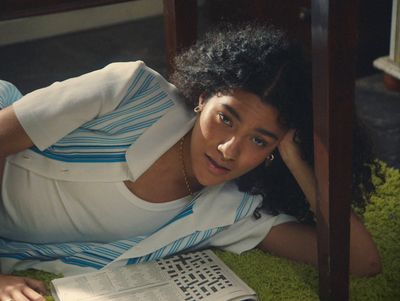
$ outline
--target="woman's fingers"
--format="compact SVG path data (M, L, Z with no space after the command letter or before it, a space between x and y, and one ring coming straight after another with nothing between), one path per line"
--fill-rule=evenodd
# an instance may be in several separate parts
M0 301L12 301L12 300L11 296L7 294L8 295L5 295L1 294L0 297Z
M0 275L0 301L43 301L46 299L39 293L47 293L44 285L41 281L35 280L28 278L22 277L18 277L6 275Z
M48 292L44 283L44 282L35 279L29 278L24 278L25 281L28 286L33 289L37 292L43 295L49 294L48 293Z
M294 142L294 138L296 133L296 129L290 129L285 135L281 141L280 142L278 146L279 151L282 158L285 163L293 159L297 159L301 157L300 150L299 146Z
M30 299L26 296L23 293L23 292L17 289L15 289L10 292L10 296L13 301L30 301ZM25 288L20 287L23 289ZM33 300L32 298L31 300Z
M45 300L45 298L35 290L29 287L25 287L22 289L22 293L28 300L43 301Z

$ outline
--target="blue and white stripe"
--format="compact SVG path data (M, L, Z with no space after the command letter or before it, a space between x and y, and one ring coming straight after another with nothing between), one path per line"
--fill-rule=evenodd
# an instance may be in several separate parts
M34 148L33 150L40 153L49 158L65 162L86 163L109 162L126 162L125 155L126 151L141 135L144 131L158 121L174 104L166 92L161 89L159 83L153 74L146 73L142 68L136 77L132 82L125 97L114 111L87 122L52 146L42 152Z
M174 104L173 100L169 97L168 93L161 89L160 84L155 75L140 69L136 77L131 83L125 96L115 110L87 122L61 139L56 143L43 151L35 147L30 148L35 152L52 159L64 162L81 163L126 162L125 154L128 148L141 136L144 131L158 121ZM0 106L5 107L10 105L22 96L20 92L11 84L4 81L0 81Z
M258 204L258 202L255 196L247 193L246 192L243 196L243 198L239 206L236 211L235 222L239 221L241 219L246 216L253 213L254 205L257 201Z
M124 162L127 148L138 139L143 132L165 114L170 107L174 105L168 94L161 89L154 75L141 70L128 89L128 93L114 111L99 117L86 123L50 147L43 151L34 147L32 150L49 158L65 162ZM112 262L147 238L151 239L151 235L166 231L177 223L188 219L192 219L194 214L193 208L196 203L200 204L201 192L177 215L157 230L146 235L108 243L96 243L92 242L76 243L36 244L12 241L0 238L0 257L24 260L32 260L49 261L58 260L71 265L99 269ZM193 248L211 237L224 230L228 225L215 224L204 230L177 235L177 239L169 243L156 242L160 245L152 252L144 256L128 259L129 264L149 261ZM10 105L16 100L21 97L21 93L10 83L0 81L0 106L5 107ZM231 223L236 222L251 214L257 201L254 196L244 194L236 210L235 215Z
M17 100L22 97L21 93L14 85L9 82L2 80L0 80L0 109L6 108L7 107Z
M22 260L32 260L49 261L58 259L67 264L83 267L88 267L100 269L109 264L126 252L131 249L156 232L167 229L170 225L193 215L193 207L201 194L199 194L177 215L157 230L147 235L135 237L130 239L122 240L109 243L68 243L46 244L36 244L20 242L16 242L5 239L0 239L0 257L11 258ZM224 230L227 226L222 226L200 231L196 231L173 241L144 256L128 259L126 264L135 264L154 260L180 252L195 248L195 246L205 241ZM235 222L252 213L250 209L254 204L255 198L245 193L236 211Z

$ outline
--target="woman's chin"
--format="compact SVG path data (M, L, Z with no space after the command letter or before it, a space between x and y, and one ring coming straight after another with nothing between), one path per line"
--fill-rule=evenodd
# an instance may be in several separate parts
M221 177L210 175L206 176L201 176L197 177L197 180L200 185L204 187L211 186L213 186L221 184L230 180L225 177Z

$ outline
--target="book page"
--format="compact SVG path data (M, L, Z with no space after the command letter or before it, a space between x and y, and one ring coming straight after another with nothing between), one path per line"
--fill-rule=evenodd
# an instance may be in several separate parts
M140 301L184 301L177 291L175 287L170 283L165 283L165 284L142 288L124 291L110 295L106 295L90 299L90 301L133 301L131 300Z
M84 300L99 296L109 295L115 293L125 290L145 287L156 284L160 285L168 281L155 264L141 264L134 266L129 266L106 269L98 272L94 272L76 276L56 279L52 281L53 285L53 289L59 300Z
M109 268L99 271L76 276L56 279L52 281L54 294L53 295L57 301L103 301L110 300L121 301L130 300L163 301L186 301L257 300L255 292L250 288L238 277L210 250L205 250L191 253L178 255L148 263L114 268Z
M178 290L186 301L193 300L197 301L200 300L208 301L217 300L257 300L255 292L249 287L238 277L210 250L205 250L186 254L176 255L172 257L157 261L157 263L160 267L176 285ZM240 299L240 296L247 298Z

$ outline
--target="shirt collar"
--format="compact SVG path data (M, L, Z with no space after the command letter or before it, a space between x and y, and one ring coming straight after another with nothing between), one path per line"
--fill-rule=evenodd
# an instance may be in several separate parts
M193 111L186 107L183 101L175 101L173 107L153 125L142 134L132 146L127 150L126 157L127 162L133 182L137 179L163 154L188 132L192 129L196 119L196 115Z

